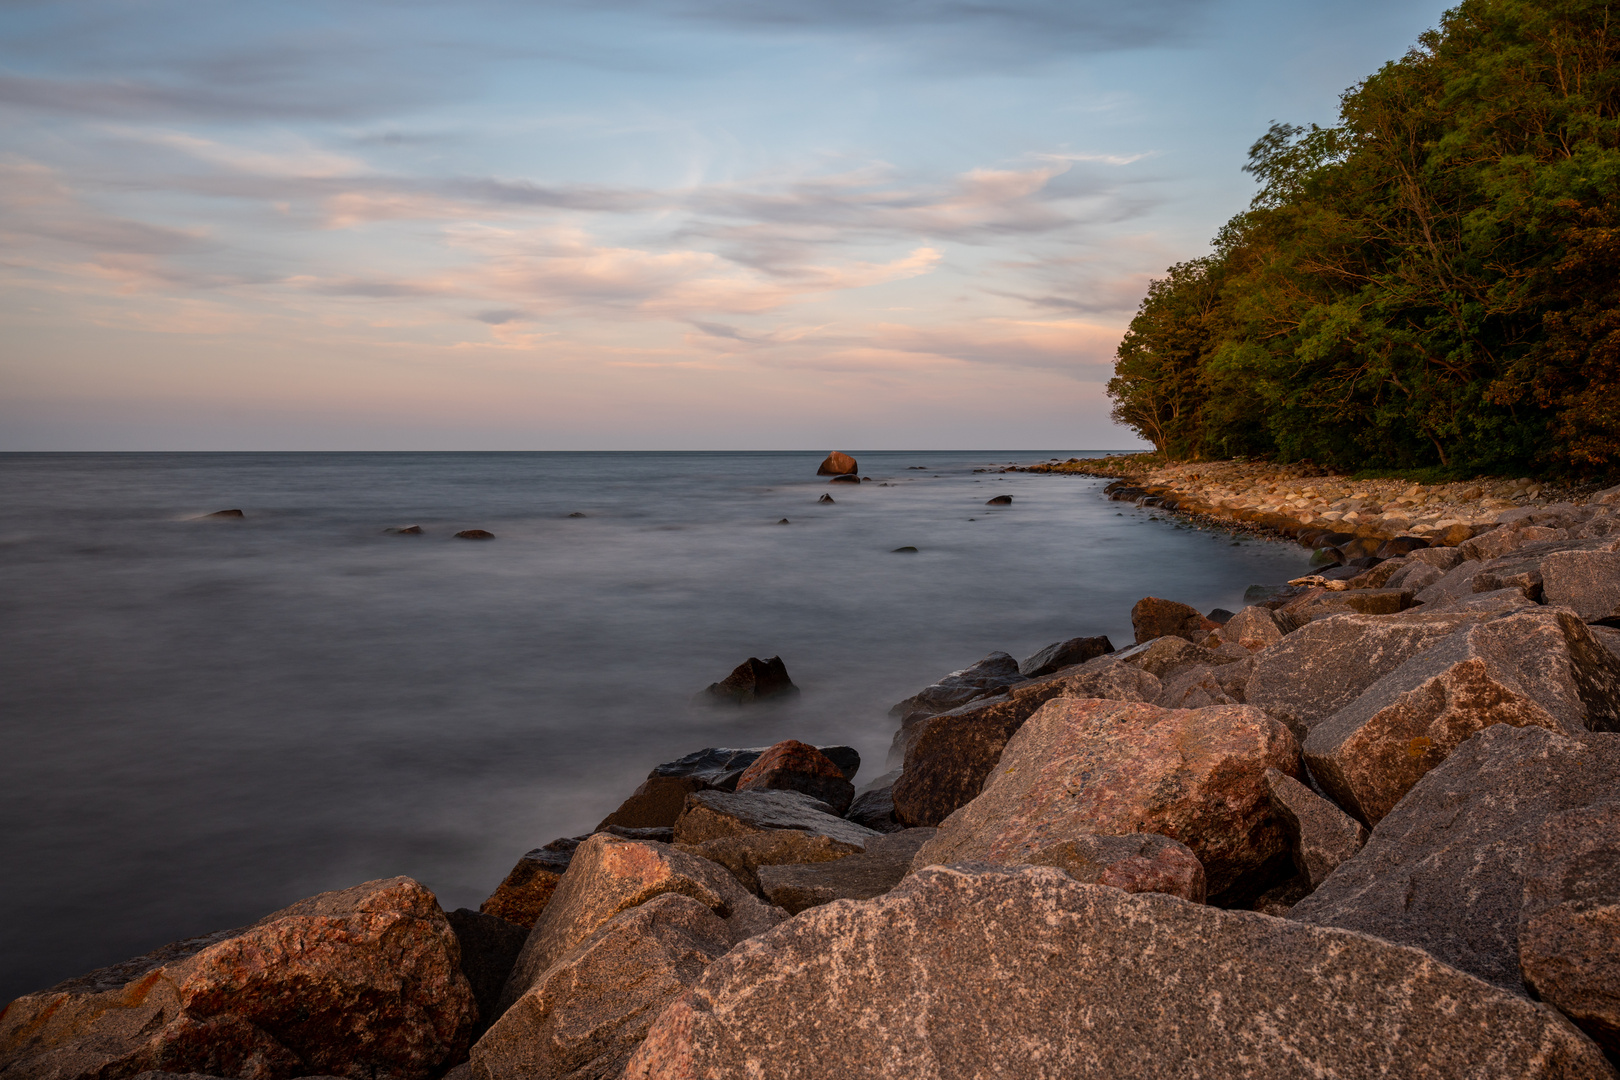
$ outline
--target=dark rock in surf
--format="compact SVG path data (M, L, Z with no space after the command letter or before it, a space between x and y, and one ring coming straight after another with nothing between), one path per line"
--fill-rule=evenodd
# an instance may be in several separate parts
M819 498L818 502L824 504L834 504L835 501L830 494L824 494Z
M490 540L495 538L494 534L485 530L479 529L469 529L460 531L454 534L455 538L470 540Z
M1053 673L1062 668L1082 663L1098 656L1114 652L1114 648L1106 636L1072 638L1051 644L1021 661L1017 667L1021 675L1033 678Z
M858 476L851 474L849 475L841 475L832 477L828 483L842 483L859 484L861 481Z
M421 527L417 525L384 529L385 533L396 535L422 535L423 531Z
M915 546L907 545L892 550L892 553L918 553L919 549Z
M227 509L206 514L204 519L240 519L246 517L241 509Z
M478 1007L480 1023L473 1036L475 1040L494 1018L499 996L528 935L529 928L492 915L463 908L445 913L460 947L460 968L471 986Z
M888 714L900 717L903 722L910 717L941 713L980 698L1005 692L1007 687L1026 680L1019 671L1017 661L1007 653L998 651L990 654L972 666L952 672L935 683L891 707Z
M994 506L1002 506L1011 505L1012 501L1012 496L1008 495L1001 495L988 499L985 505Z
M793 684L781 659L774 656L763 660L752 656L736 668L726 679L709 685L698 697L699 701L738 705L743 705L799 693L799 688Z

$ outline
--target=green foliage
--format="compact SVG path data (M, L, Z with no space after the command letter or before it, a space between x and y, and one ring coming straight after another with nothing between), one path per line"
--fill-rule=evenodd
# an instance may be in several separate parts
M1247 169L1261 186L1249 209L1225 225L1210 256L1176 266L1150 289L1117 352L1114 415L1173 458L1265 456L1352 468L1439 469L1446 473L1519 472L1530 466L1588 472L1620 458L1620 24L1611 29L1610 5L1596 0L1465 0L1408 53L1345 93L1336 127L1275 125L1251 147Z

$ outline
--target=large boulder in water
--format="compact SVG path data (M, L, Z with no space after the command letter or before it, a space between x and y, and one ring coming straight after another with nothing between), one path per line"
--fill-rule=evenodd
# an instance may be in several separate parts
M1354 933L1078 882L1045 867L1003 872L933 869L914 876L880 899L815 907L711 963L692 989L660 1015L624 1072L625 1080L749 1077L753 1080L942 1080L1113 1077L1273 1080L1288 1077L1514 1080L1613 1077L1600 1049L1551 1010L1450 968L1422 952Z
M722 681L710 684L699 696L699 700L714 703L741 705L799 693L799 688L793 684L780 657L773 656L764 660L754 657L749 658Z
M858 466L855 458L842 452L833 451L826 457L817 470L817 475L828 476L837 476L854 474L858 473Z
M457 938L432 893L410 878L397 877L317 895L268 916L249 927L189 939L13 1001L0 1015L0 1074L8 1080L100 1080L154 1070L273 1080L316 1074L396 1080L428 1080L464 1053L478 1014L472 989L460 968Z

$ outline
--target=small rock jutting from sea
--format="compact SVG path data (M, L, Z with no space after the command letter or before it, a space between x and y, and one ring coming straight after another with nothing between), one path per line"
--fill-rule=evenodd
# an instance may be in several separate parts
M431 893L410 878L383 879L304 900L244 927L186 940L15 1000L0 1015L0 1080L284 1080L321 1075L361 1080L606 1080L1152 1077L1618 1080L1620 1033L1620 487L1542 503L1536 484L1399 485L1209 464L1124 476L1109 493L1161 511L1291 534L1317 549L1318 573L1250 588L1248 607L1203 612L1172 597L1144 596L1130 612L1133 642L1073 635L1020 659L996 650L896 702L888 771L857 788L861 757L849 746L704 747L655 767L591 833L557 838L523 854L478 910L442 911ZM698 699L737 706L796 691L780 658L750 659Z

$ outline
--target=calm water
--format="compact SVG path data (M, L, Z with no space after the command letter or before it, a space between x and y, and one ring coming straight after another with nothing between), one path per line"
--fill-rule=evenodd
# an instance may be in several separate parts
M1130 606L1145 593L1236 609L1247 584L1281 580L1305 569L1304 550L1179 528L1100 497L1101 480L973 473L973 468L1070 453L859 453L863 474L894 485L829 485L813 475L820 453L0 455L0 1001L181 937L244 923L307 894L403 873L434 888L445 907L476 906L527 848L593 827L656 763L706 745L762 745L787 737L857 746L865 762L857 784L884 771L892 702L997 648L1021 657L1060 637L1101 633L1128 643ZM749 656L781 655L803 694L790 704L727 713L692 708L689 697ZM240 506L245 521L196 521L198 514ZM451 540L456 529L490 529L494 542ZM384 535L385 526L422 524L423 537ZM1008 510L983 505L1003 492L1016 497Z

